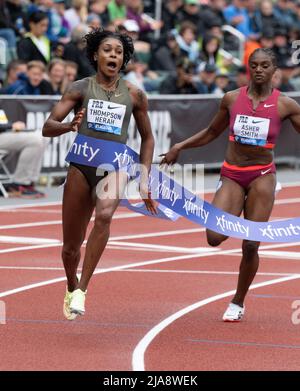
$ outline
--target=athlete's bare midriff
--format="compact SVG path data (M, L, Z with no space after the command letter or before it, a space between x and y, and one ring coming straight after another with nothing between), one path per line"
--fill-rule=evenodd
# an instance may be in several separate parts
M229 141L225 156L225 159L229 164L238 166L243 167L257 165L267 165L273 161L273 154L272 150L261 147L256 146L244 145L238 143L234 141Z

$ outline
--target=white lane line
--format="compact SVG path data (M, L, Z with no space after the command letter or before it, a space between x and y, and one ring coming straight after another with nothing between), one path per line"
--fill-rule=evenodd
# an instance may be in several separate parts
M133 235L120 236L112 237L111 240L127 240L134 239L154 237L166 236L175 235L185 234L196 233L204 232L206 228L193 228L191 229L180 229L176 230L160 231L141 234L131 234Z
M277 258L288 259L295 259L300 260L300 252L284 251L259 251L259 255L263 257L265 256Z
M172 246L160 245L145 243L135 243L120 241L114 241L112 240L108 243L111 245L121 245L125 247L131 247L147 249L155 249L174 252L194 253L209 252L217 252L221 250L217 248L203 247L194 247L196 248L180 247Z
M161 249L142 248L136 247L128 248L127 246L123 246L109 245L109 243L106 247L106 249L115 250L113 251L120 250L130 251L139 252L150 252L155 253L153 252L160 253L169 253L173 251L169 251ZM86 244L83 244L83 247L86 247Z
M216 275L238 275L238 272L224 271L219 271L197 270L190 270L156 269L124 269L114 271L124 273L124 272L155 273L163 273L184 274L193 274ZM23 270L28 271L26 270L35 271L64 271L64 267L47 267L25 266L0 266L0 269L7 270ZM283 273L285 272L279 273L259 272L255 275L262 276L287 276L298 275L298 273L289 273L291 272ZM97 268L94 272L98 272L106 269ZM78 268L78 272L82 270L82 268Z
M262 250L264 251L259 251L259 255L261 258L270 259L290 260L299 260L300 262L300 252L290 251L266 251ZM232 256L239 257L243 254L242 253L240 250L240 253L232 254ZM263 247L264 246L260 247L263 248Z
M197 270L188 270L158 269L128 269L121 271L124 272L137 272L168 273L197 274L218 275L238 275L239 273L240 272L223 271L219 271ZM286 276L299 275L299 273L275 273L263 272L259 272L255 274L257 275L264 276Z
M13 224L0 226L0 230L12 229L21 228L27 228L43 226L57 225L61 225L62 224L62 220L53 220L49 221L44 221L28 223ZM125 213L117 214L113 216L113 219L123 219L140 217L144 217L143 215L135 213ZM89 222L93 222L95 219L93 216Z
M48 202L43 203L41 202L37 203L23 204L0 206L0 211L9 211L22 208L23 208L42 207L47 206L61 205L63 203L60 201L57 201L53 202Z
M300 186L300 182L298 181L295 181L291 182L281 183L282 187L284 188L288 187L286 188L291 187L296 187Z
M240 251L240 247L235 249L218 251L218 253L210 253L192 254L170 257L157 259L155 260L141 262L114 267L103 269L94 273L95 274L105 273L113 271L121 270L136 267L156 264L158 263L162 263L174 261L205 257L219 255L225 255L237 253ZM0 297L8 296L8 295L20 292L37 287L43 286L67 280L63 277L56 279L44 281L36 284L29 285L15 289L6 292L0 293ZM53 247L57 245L42 245L40 246L30 246L34 249L39 248ZM19 251L20 248L16 249L8 249L12 251ZM272 245L269 245L268 248L272 248ZM274 247L277 245L273 245Z
M294 203L298 203L300 202L300 198L289 198L287 199L281 199L275 200L275 205L290 204Z
M180 310L166 318L162 321L153 327L140 341L137 345L133 352L132 361L132 367L134 371L145 371L145 353L147 349L152 342L157 336L159 334L171 324L180 318L191 312L204 306L208 304L235 294L235 290L231 290L220 294L209 297L205 299L192 304ZM294 280L300 278L300 274L296 275L288 276L255 284L254 284L248 289L251 290L266 286L272 285L288 281Z
M180 260L193 258L200 257L204 256L204 254L190 254L188 255L178 256L158 259L154 260L128 264L110 268L97 270L94 274L101 274L135 267L151 265L159 263L163 263ZM40 282L38 283L28 285L0 293L0 298L31 289L52 284L66 280L66 277L57 278ZM211 253L207 254L211 256ZM235 250L230 250L233 251Z
M62 271L65 269L62 267L45 267L27 266L0 266L0 269L9 270L22 270L41 271ZM80 268L77 270L81 270Z
M14 229L19 228L36 227L43 226L58 225L62 223L62 221L60 220L53 220L49 221L45 221L26 223L12 224L8 225L4 225L0 226L0 230Z
M4 253L8 253L22 251L40 249L44 248L57 247L61 246L64 243L60 242L62 243L44 245L28 246L5 249L0 249L0 254ZM300 242L292 242L290 243L282 243L272 244L260 246L260 250L277 248L281 248L299 246ZM239 254L241 251L241 249L235 249L233 250L222 250L218 252L204 254L205 255L216 255ZM199 254L197 255L202 256L203 256L203 254ZM112 237L111 240L114 240L114 237ZM85 245L86 241L84 241Z
M33 244L46 244L48 243L55 244L53 243L58 244L62 242L60 240L52 239L41 238L29 237L12 236L8 236L0 235L0 243L8 243Z
M32 250L49 248L53 247L57 247L62 246L63 243L61 242L53 244L38 245L26 246L25 246L13 248L3 249L0 250L0 254L17 252L21 251L25 251Z
M14 210L10 210L6 212L10 213L24 213L31 214L29 213L48 214L60 214L61 216L61 209L25 209L18 209ZM3 211L1 212L3 213ZM7 211L4 211L5 212Z

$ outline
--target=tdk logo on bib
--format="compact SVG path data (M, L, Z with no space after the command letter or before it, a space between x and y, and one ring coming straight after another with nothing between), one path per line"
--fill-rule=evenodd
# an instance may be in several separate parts
M87 116L87 120L88 128L93 130L98 131L115 134L116 135L121 135L122 126L124 119L126 111L126 106L121 104L105 101L93 99L89 99L88 105Z
M269 129L270 123L270 119L266 118L255 117L244 115L237 115L235 121L233 129L234 131L235 141L244 144L252 145L257 146L262 146L266 145Z

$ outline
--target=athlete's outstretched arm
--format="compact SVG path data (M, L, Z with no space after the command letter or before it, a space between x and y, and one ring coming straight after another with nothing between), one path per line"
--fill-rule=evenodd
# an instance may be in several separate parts
M143 91L129 84L128 84L133 103L133 113L139 133L140 133L141 137L140 157L141 171L140 192L143 199L146 205L147 209L153 213L156 213L156 208L154 203L151 198L151 194L149 194L148 189L148 178L150 171L153 157L154 147L154 138L152 132L150 121L148 114L148 101L146 96Z
M72 121L67 123L62 123L65 117L69 114L71 110L81 105L83 100L85 85L85 80L81 80L73 83L67 90L64 94L61 99L53 108L50 115L44 125L42 132L44 137L55 137L61 135L70 131L77 131L80 124L82 120L84 114L84 110L78 110Z
M176 144L166 153L159 156L164 156L160 164L172 164L176 162L179 154L181 150L186 149L203 146L207 144L217 138L229 125L230 118L229 117L229 109L228 111L229 104L232 98L230 92L225 94L221 101L219 109L217 113L213 119L208 127L200 131L194 135L181 142Z

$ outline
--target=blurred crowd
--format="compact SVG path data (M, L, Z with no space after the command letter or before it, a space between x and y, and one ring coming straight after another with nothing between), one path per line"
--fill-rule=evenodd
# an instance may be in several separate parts
M0 0L0 94L19 95L62 95L72 81L93 75L94 71L86 56L86 45L83 37L92 29L100 27L126 33L132 37L135 49L134 57L125 70L123 76L149 94L220 94L248 84L247 62L250 55L257 47L272 48L276 54L278 67L273 79L273 86L284 92L300 90L300 68L298 62L300 43L300 0L161 0L161 9L157 9L156 0ZM26 129L26 124L20 121L12 122L0 108L0 160L5 156L6 161L15 153L19 154L12 178L5 186L7 193L11 196L30 198L39 198L45 195L34 187L39 179L45 142L39 129Z
M0 65L1 94L36 95L61 95L71 81L92 75L94 71L85 56L85 43L82 38L91 29L101 27L115 31L116 29L131 36L135 47L135 55L123 76L149 93L176 94L193 94L222 93L247 84L247 61L252 51L259 47L274 48L278 62L278 70L274 78L274 86L285 92L298 90L300 85L300 71L297 54L300 37L300 0L163 0L160 21L156 17L155 0L0 0L0 37L6 48L6 65ZM240 39L223 29L223 25L230 25L240 32Z

